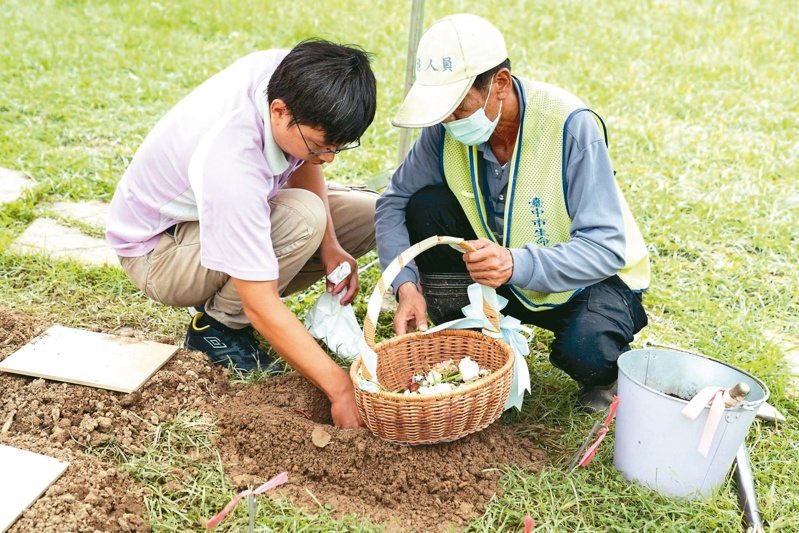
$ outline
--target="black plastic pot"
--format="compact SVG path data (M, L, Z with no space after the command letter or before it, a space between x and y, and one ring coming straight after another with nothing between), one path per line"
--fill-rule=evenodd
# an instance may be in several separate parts
M463 318L462 308L469 304L467 289L470 284L474 283L468 273L420 273L420 281L427 305L427 309L430 320L435 324L439 324L452 320Z

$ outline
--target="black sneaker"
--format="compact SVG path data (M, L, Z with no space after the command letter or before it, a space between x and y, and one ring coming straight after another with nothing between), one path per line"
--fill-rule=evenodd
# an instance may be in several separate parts
M617 383L615 382L604 386L581 386L578 392L578 402L580 410L587 413L598 413L606 411L610 405L617 390Z
M198 312L192 318L184 344L185 348L205 352L210 358L212 363L225 367L232 366L241 372L248 372L259 369L272 373L276 372L275 361L261 349L253 333L253 328L249 327L238 330L227 327L202 312Z

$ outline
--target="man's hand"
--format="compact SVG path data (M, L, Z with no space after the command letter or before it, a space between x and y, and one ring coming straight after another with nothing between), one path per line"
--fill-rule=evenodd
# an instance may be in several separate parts
M346 291L341 301L341 305L346 305L351 303L357 295L359 291L358 266L354 258L341 247L337 240L330 243L324 243L320 248L320 256L322 265L326 275L330 274L336 267L343 262L349 263L351 268L351 274L339 283L335 285L326 279L326 286L328 291L337 294Z
M328 398L331 404L331 415L335 424L344 427L356 427L363 424L357 409L352 382L347 372L328 356L313 339L303 325L282 302L277 291L277 281L250 281L231 278L235 287L241 298L244 310L252 325L260 332L276 351L289 365L323 392Z
M357 407L354 394L354 389L338 398L331 399L331 415L335 426L345 428L353 428L366 426L362 418Z
M398 290L398 296L399 302L397 311L395 315L393 323L395 332L399 335L418 330L423 331L427 329L426 306L426 302L423 295L418 291L414 283L408 282L401 285Z
M334 286L328 280L326 289L334 294L338 294L346 290L341 301L342 305L346 305L352 302L359 290L359 286L357 270L357 265L353 257L342 248L337 239L328 200L327 189L321 167L316 164L304 164L294 172L288 182L287 186L300 188L308 190L319 196L325 207L327 223L320 247L320 259L326 275L330 274L341 262L349 262L352 272L349 277Z
M513 258L509 250L487 239L468 241L477 251L465 253L463 258L469 273L474 281L493 288L497 288L508 282L513 272Z

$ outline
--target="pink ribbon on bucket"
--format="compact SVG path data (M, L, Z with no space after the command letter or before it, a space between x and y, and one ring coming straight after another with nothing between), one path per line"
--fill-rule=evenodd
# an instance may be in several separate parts
M257 496L273 488L280 486L288 481L288 472L283 472L269 480L254 490L244 490L239 493L216 515L207 521L206 526L207 529L212 529L222 522L229 512L234 509L241 499L251 494Z
M706 458L717 429L725 409L724 393L726 389L723 387L717 387L711 386L703 389L698 392L681 411L682 414L691 420L695 420L708 404L710 404L710 408L697 451Z

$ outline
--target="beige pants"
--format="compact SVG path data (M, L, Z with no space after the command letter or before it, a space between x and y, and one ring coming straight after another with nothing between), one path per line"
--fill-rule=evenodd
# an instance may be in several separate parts
M183 222L175 227L174 236L164 233L153 251L144 256L129 258L120 257L121 265L133 283L154 301L177 307L190 307L204 304L206 313L229 327L240 328L250 325L240 299L229 275L203 267L200 262L199 222ZM326 224L326 218L323 203L319 197L306 189L281 189L270 202L271 214L270 218L272 243L279 265L278 288L282 296L305 289L325 275L318 252ZM328 183L328 199L337 237L342 247L356 259L375 247L374 216L377 193Z

